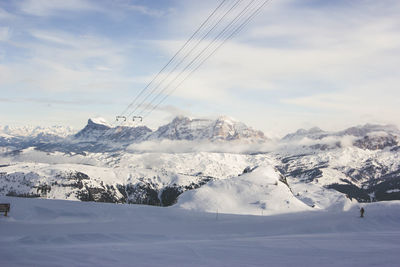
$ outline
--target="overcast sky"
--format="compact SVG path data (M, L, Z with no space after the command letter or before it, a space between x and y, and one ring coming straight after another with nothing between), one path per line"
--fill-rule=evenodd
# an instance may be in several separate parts
M272 0L254 21L210 59L144 122L152 127L165 123L178 114L196 117L230 116L271 135L317 126L327 130L339 130L349 126L367 123L388 123L400 125L400 19L400 0L335 0ZM101 116L111 121L126 107L221 1L214 0L160 0L148 1L126 0L1 0L0 6L0 125L69 125L79 129L85 125L89 117Z

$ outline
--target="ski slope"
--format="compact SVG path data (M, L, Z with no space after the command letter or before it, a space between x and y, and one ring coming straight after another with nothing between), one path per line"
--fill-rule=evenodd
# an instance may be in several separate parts
M366 212L364 219L359 218L358 206L354 205L347 211L340 210L303 212L268 216L232 215L190 211L174 207L164 208L136 205L106 204L57 200L31 199L0 197L0 203L11 202L11 211L8 217L0 216L0 266L7 266L395 266L399 266L400 232L400 201L382 202L364 205Z

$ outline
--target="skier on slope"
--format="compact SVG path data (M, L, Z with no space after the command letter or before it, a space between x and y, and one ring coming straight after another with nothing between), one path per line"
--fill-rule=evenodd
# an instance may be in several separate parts
M365 211L363 207L361 207L360 212L360 217L363 218L364 217L364 213Z

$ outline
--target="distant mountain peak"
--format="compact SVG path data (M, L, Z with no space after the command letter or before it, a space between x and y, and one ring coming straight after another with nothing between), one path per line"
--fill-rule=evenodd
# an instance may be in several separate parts
M216 121L221 121L229 123L233 123L238 122L237 120L231 117L224 115L220 115L222 116L217 117Z
M384 132L392 134L400 135L400 132L398 128L394 125L383 125L373 124L367 123L367 124L351 127L339 132L340 135L351 135L360 137L365 136L371 133L376 132Z
M173 124L188 123L192 121L192 119L188 117L181 115L176 116L174 119L173 119L171 123Z
M10 126L6 125L3 127L0 126L0 133L4 136L13 137L34 138L38 136L49 135L61 137L65 137L76 132L72 127L56 126L43 127L41 126Z
M297 130L296 132L288 134L281 139L285 140L296 140L304 138L317 139L319 139L325 135L326 135L326 132L321 129L317 127L313 127L307 130L302 128Z
M95 125L100 125L105 126L109 128L113 127L106 121L107 120L101 117L96 117L98 118L89 118L88 123L88 125L94 126Z
M244 123L238 122L231 118L226 116L221 116L214 120L208 119L193 119L183 116L177 116L169 123L160 127L148 137L152 140L159 139L182 140L197 140L220 141L233 141L233 140L249 142L257 142L264 141L267 139L261 131L257 131L245 125Z

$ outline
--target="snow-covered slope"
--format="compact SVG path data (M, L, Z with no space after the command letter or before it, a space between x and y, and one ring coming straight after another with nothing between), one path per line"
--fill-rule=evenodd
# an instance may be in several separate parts
M312 208L296 198L291 191L289 187L278 172L270 165L259 167L251 173L245 173L240 176L228 179L213 181L196 190L188 191L179 197L177 206L183 208L193 210L198 210L208 212L215 212L239 214L252 214L257 215L264 214L268 215L272 214L287 213L312 210Z
M378 266L398 266L400 245L400 202L383 202L364 205L366 211L364 219L359 218L358 206L354 206L346 211L333 211L307 212L270 216L243 216L188 211L175 208L164 208L134 205L123 205L92 203L80 203L68 201L42 200L0 197L0 203L11 203L11 211L8 217L0 216L0 266L182 266L349 266L353 267Z
M271 159L264 156L254 156L235 154L213 153L183 153L179 154L159 153L122 154L104 153L91 153L86 155L76 154L68 155L58 152L46 153L31 149L26 149L17 155L0 161L0 195L26 196L89 201L150 204L155 205L172 205L181 193L201 186L212 180L225 179L238 176L247 166L260 164Z

